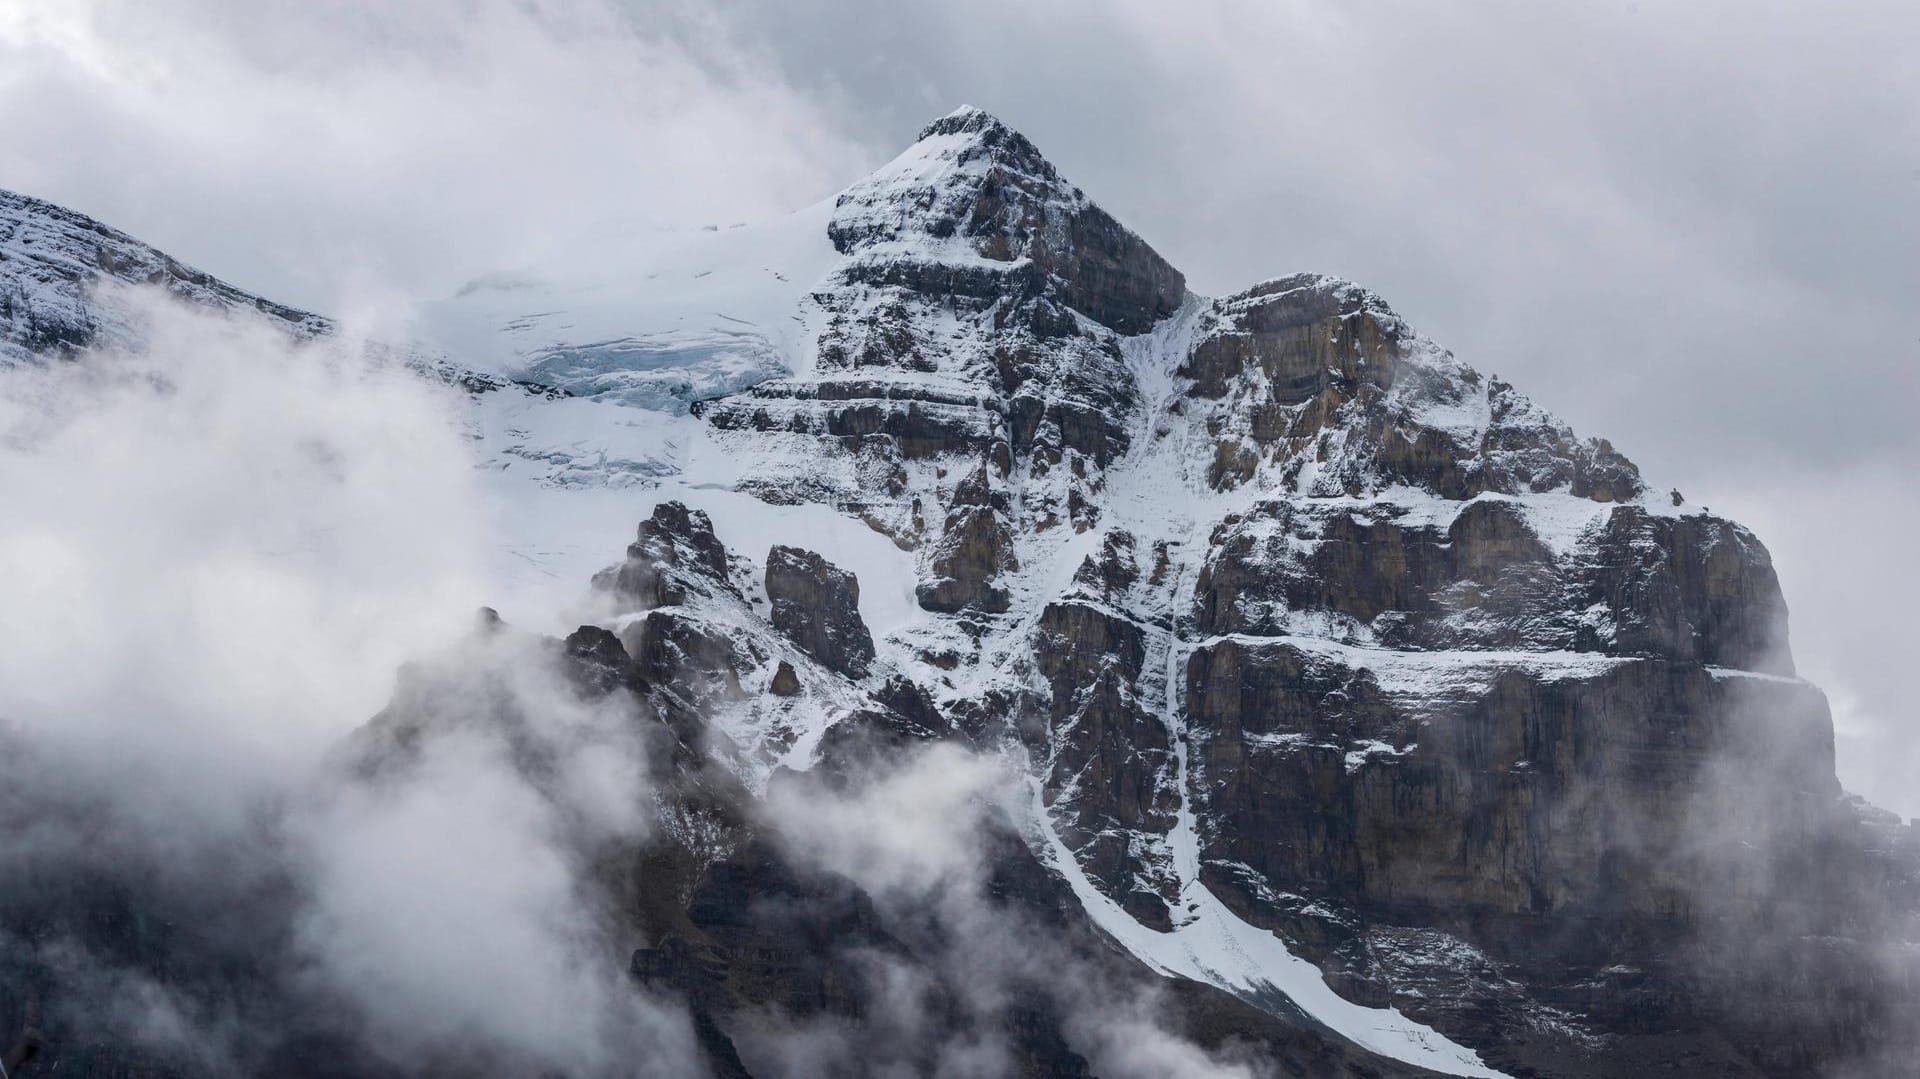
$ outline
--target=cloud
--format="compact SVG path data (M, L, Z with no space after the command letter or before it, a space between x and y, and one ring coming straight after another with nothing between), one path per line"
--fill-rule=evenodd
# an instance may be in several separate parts
M1020 775L1010 762L940 742L900 764L861 777L860 785L847 792L810 785L779 785L769 790L769 821L778 822L789 846L807 861L858 881L863 888L880 894L924 898L950 884L976 884L981 868L984 824L1000 804L1015 804Z
M27 0L0 16L0 120L11 132L3 183L82 209L255 292L340 315L392 289L418 300L443 295L480 273L615 258L620 247L647 242L661 229L771 217L833 191L858 164L828 117L769 78L753 54L709 49L697 58L652 32L653 21L602 0L526 3L509 0L430 0L402 5L356 0L265 7L242 0L194 0L161 8L131 0ZM101 169L108 158L130 167Z
M0 579L0 715L44 741L136 766L153 754L201 757L194 769L234 768L241 776L285 774L379 708L392 686L393 670L424 642L448 638L485 596L485 567L491 546L467 448L454 426L458 399L401 371L368 365L346 343L295 350L270 330L152 303L150 351L87 356L75 363L0 370L0 485L8 491L8 511L0 522L0 557L27 570Z
M1093 936L1044 920L1044 897L1027 895L1014 902L997 896L993 880L1000 861L1026 853L1014 829L1031 804L1026 763L1018 753L981 753L950 743L937 743L880 763L841 786L799 780L771 785L764 821L802 863L853 879L897 925L918 927L912 937L932 947L912 961L876 952L860 956L875 1006L856 1036L829 1021L802 1022L779 1017L745 1027L742 1054L769 1074L798 1076L846 1071L856 1063L879 1074L921 1074L925 1066L952 1078L1006 1075L1019 1048L1007 1015L1040 1008L1056 1016L1072 1050L1087 1059L1095 1074L1131 1079L1168 1079L1199 1074L1239 1077L1272 1074L1272 1065L1250 1052L1244 1061L1207 1049L1171 1029L1158 978L1102 949Z
M470 633L492 545L454 390L373 360L350 340L295 345L272 330L134 294L149 332L145 349L0 370L0 481L10 500L0 523L0 556L18 571L0 577L0 911L16 939L0 934L0 984L46 984L51 1019L94 1038L125 1037L215 1074L257 1072L309 1040L402 1067L499 1065L520 1073L621 1074L635 1058L696 1074L684 1012L639 995L625 978L626 949L592 891L594 863L610 845L631 850L651 827L643 726L619 699L585 700L565 679L549 644L503 630L482 638ZM347 738L394 699L393 723L425 723L399 759L358 780L380 743Z
M374 753L382 771L371 782L330 784L296 806L291 824L310 897L299 914L295 950L312 959L307 973L321 993L355 1011L373 1046L395 1066L428 1061L586 1076L622 1074L639 1058L669 1073L697 1073L685 1015L640 997L626 978L623 957L631 947L594 891L593 859L609 844L630 851L646 837L650 796L636 717L615 698L589 705L566 686L554 662L536 641L502 633L466 643L396 704L401 722L425 724L416 759L402 763Z

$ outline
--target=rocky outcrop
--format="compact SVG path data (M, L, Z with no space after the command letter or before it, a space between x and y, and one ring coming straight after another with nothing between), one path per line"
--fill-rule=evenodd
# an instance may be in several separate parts
M1048 753L1043 782L1063 839L1092 877L1134 917L1147 926L1163 931L1171 926L1169 907L1178 900L1178 883L1154 851L1142 849L1137 836L1166 834L1180 807L1174 780L1174 751L1166 728L1135 692L1146 662L1145 637L1137 626L1095 605L1068 601L1047 606L1036 631L1036 666L1051 691L1043 749Z
M1656 516L1640 506L1594 507L1576 532L1556 523L1554 515L1579 505L1537 506L1503 496L1483 496L1463 502L1421 506L1270 501L1226 518L1216 530L1196 584L1197 619L1204 631L1282 634L1325 625L1339 641L1382 643L1396 648L1570 650L1653 656L1784 675L1794 669L1785 639L1786 609L1770 558L1748 530L1702 513ZM1560 551L1540 538L1559 530Z
M1180 305L1186 292L1182 275L1137 237L1064 181L1030 141L982 110L965 107L925 127L911 151L840 195L829 233L837 249L847 255L873 254L860 268L877 262L900 274L890 257L901 251L955 244L993 263L1031 266L1039 272L1011 290L1018 296L1050 291L1069 307L1120 333L1140 333ZM996 298L1011 291L997 286L989 293ZM914 260L907 265L924 268L926 261Z
M778 665L768 687L768 691L776 696L789 697L797 695L801 688L797 673L790 662L782 660Z
M1351 399L1363 384L1381 392L1391 388L1397 375L1405 326L1376 296L1314 275L1298 275L1271 281L1213 303L1210 328L1198 338L1178 372L1193 381L1192 394L1213 400L1227 396L1235 384L1253 374L1267 385L1266 406L1252 415L1256 433L1269 439L1283 433L1272 425L1279 409L1305 404L1332 389Z
M1247 917L1296 939L1354 994L1394 1000L1447 1029L1472 1033L1504 1063L1549 1074L1615 1074L1614 1067L1654 1067L1692 1053L1698 1067L1795 1075L1843 1044L1882 1044L1862 1026L1883 1025L1896 991L1871 962L1842 972L1817 959L1833 997L1785 989L1782 942L1802 939L1789 923L1836 925L1861 917L1889 934L1884 862L1863 850L1832 777L1831 727L1821 695L1800 683L1661 660L1542 660L1530 668L1278 641L1260 644L1226 642L1196 651L1186 669L1201 820L1233 823L1204 833L1205 879ZM1462 954L1487 965L1484 983L1427 998L1403 996L1410 972L1458 970ZM1547 1022L1608 1045L1611 1063L1581 1070L1581 1041L1539 1036ZM1809 1043L1830 1048L1788 1064ZM1813 952L1858 947L1830 939ZM1499 1016L1470 1016L1469 999ZM1528 986L1515 1001L1500 986Z
M1027 526L1089 528L1098 516L1098 473L1129 450L1136 386L1119 347L1119 333L1140 332L1184 302L1184 282L1158 254L1060 178L1025 138L978 110L964 110L931 125L915 148L840 196L828 232L845 259L803 302L815 331L810 376L767 383L731 398L701 404L695 411L721 431L793 447L745 476L742 487L772 501L820 501L856 514L908 547L934 541L920 593L927 610L1003 614L1009 599L993 578L1012 568L1010 530ZM990 469L996 490L989 514L972 477ZM1009 484L1020 486L1022 506L1007 501Z
M1640 507L1622 506L1611 513L1589 549L1576 553L1575 600L1597 616L1586 627L1596 645L1620 651L1668 655L1713 665L1783 675L1794 674L1786 635L1787 609L1768 553L1751 532L1736 524L1701 513L1677 517L1656 517Z
M1207 482L1219 489L1246 484L1265 463L1281 465L1289 485L1304 495L1359 496L1400 483L1458 501L1489 492L1513 495L1561 490L1601 502L1628 500L1646 492L1636 468L1603 440L1584 440L1499 380L1485 378L1417 335L1376 295L1348 281L1306 273L1270 282L1211 303L1198 314L1193 340L1180 365L1214 448Z
M916 586L920 605L927 610L951 613L969 609L993 614L1007 611L1010 602L1006 589L994 583L1009 560L1011 541L1006 525L989 507L964 506L954 509L948 517L937 546L931 554L929 579Z
M855 575L832 565L816 553L792 547L774 546L766 558L765 585L771 604L770 619L774 627L794 642L803 652L837 673L857 679L865 677L875 656L872 638L858 610L859 584Z
M628 547L625 561L595 576L593 586L635 610L684 605L694 596L707 595L717 590L736 592L729 580L730 567L727 552L714 533L711 521L704 512L693 510L678 502L663 502L656 506L652 516L640 524L636 541Z
M918 603L927 610L951 613L969 610L987 613L1003 613L1009 608L1009 592L999 581L1003 574L1017 569L1012 537L1005 515L1007 503L1004 492L996 489L983 460L953 489L950 511L938 538L929 551L927 576L917 586Z
M1831 722L1823 699L1807 686L1748 676L1716 676L1699 667L1651 659L1596 662L1572 657L1525 664L1474 662L1470 657L1332 649L1307 641L1276 640L1259 646L1231 641L1199 649L1188 664L1186 693L1197 742L1199 786L1211 820L1235 822L1210 839L1208 858L1254 869L1277 888L1328 890L1357 905L1439 911L1468 923L1477 912L1683 917L1704 899L1723 907L1738 900L1698 876L1700 818L1714 798L1755 806L1832 806L1839 793L1832 776Z

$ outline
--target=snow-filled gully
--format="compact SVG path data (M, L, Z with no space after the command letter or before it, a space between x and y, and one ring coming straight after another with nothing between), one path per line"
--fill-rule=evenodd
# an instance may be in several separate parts
M1064 878L1095 924L1152 969L1216 986L1261 1005L1280 992L1314 1021L1370 1051L1389 1058L1454 1075L1486 1077L1503 1076L1483 1063L1476 1052L1391 1008L1364 1007L1337 995L1314 964L1291 953L1279 936L1245 922L1225 906L1200 880L1200 842L1192 798L1186 723L1179 702L1180 671L1196 645L1181 638L1177 618L1169 618L1157 710L1172 739L1179 803L1175 826L1166 838L1180 890L1173 928L1164 933L1141 924L1092 883L1053 826L1038 777L1028 777L1030 838L1043 860ZM1191 588L1206 546L1206 524L1227 506L1207 505L1208 513L1197 512L1202 501L1239 502L1248 495L1198 496L1181 474L1188 459L1189 425L1175 424L1164 440L1153 436L1175 391L1172 372L1193 330L1194 304L1187 309L1125 345L1146 401L1133 449L1109 474L1110 510L1116 525L1132 529L1140 540L1165 540L1174 559L1167 592L1169 608Z

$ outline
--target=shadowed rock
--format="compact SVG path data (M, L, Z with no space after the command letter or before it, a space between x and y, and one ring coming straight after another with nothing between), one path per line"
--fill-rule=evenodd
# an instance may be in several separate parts
M769 692L776 696L791 697L800 694L801 686L797 674L789 661L782 659L769 683Z
M636 541L628 547L625 562L600 572L593 579L593 586L638 610L683 604L692 595L733 588L728 580L728 554L715 535L708 515L674 500L657 504L650 518L640 523Z
M788 546L773 546L767 556L765 585L771 604L770 622L808 655L830 669L856 679L865 677L875 656L874 642L858 610L859 584L856 575L834 566L815 552Z

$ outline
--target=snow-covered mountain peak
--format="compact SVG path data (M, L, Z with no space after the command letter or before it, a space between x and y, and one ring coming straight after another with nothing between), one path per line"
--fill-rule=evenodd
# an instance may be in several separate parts
M0 362L14 362L51 352L66 353L92 345L130 345L141 339L140 315L112 285L155 285L178 299L227 313L247 312L274 322L298 338L331 332L332 324L322 317L251 295L82 213L23 194L0 189Z
M986 110L971 104L961 104L949 113L928 123L916 137L916 142L932 135L965 128L1001 127L1006 128L1005 124Z
M1008 291L993 277L1032 278L1016 290L1049 290L1075 311L1122 333L1139 333L1177 308L1185 296L1184 277L1130 230L1120 224L1063 177L1030 140L984 111L966 106L929 124L911 147L838 196L829 230L836 249L856 259L853 274L862 280L893 279L910 285L922 267L938 266L943 276L963 275L970 290Z
M760 224L670 234L611 261L625 266L584 278L566 272L490 274L428 310L423 321L427 340L460 362L493 373L555 385L575 394L672 412L788 374L809 375L834 368L835 342L846 337L854 307L873 302L881 318L904 293L954 294L1010 308L1043 296L1113 331L1138 334L1176 309L1186 296L1183 275L1065 179L1028 139L981 109L963 107L929 124L911 147L834 197L782 219Z

